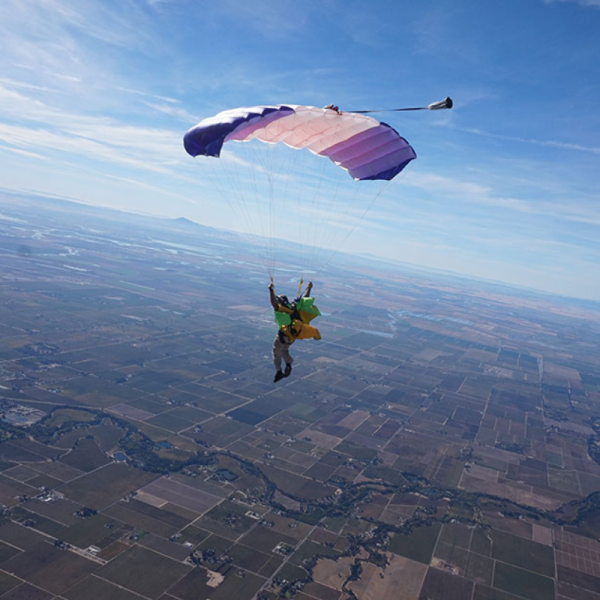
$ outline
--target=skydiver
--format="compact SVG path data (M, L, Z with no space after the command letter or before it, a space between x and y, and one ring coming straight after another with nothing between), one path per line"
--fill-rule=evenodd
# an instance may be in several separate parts
M310 281L305 293L297 298L291 303L285 295L276 296L273 282L268 286L271 304L275 312L275 318L279 328L274 340L272 350L273 359L276 372L274 379L275 383L290 375L292 370L293 357L289 353L289 348L296 339L321 339L320 331L309 324L312 319L321 314L312 302L311 293L313 285ZM282 359L285 363L285 372L281 368Z
M327 109L333 110L339 115L343 114L342 113L338 106L333 104L329 104L322 108Z

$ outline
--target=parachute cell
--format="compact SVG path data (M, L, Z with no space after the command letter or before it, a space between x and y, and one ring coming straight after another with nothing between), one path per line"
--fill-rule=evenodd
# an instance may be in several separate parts
M407 141L388 125L368 116L355 113L339 113L335 110L293 105L276 105L234 109L222 112L213 117L203 120L184 135L184 147L191 156L208 156L219 157L224 144L230 141L247 142L254 139L271 144L282 143L292 148L299 149L305 148L315 154L326 157L345 170L356 180L390 180L403 170L409 162L416 158L416 153Z

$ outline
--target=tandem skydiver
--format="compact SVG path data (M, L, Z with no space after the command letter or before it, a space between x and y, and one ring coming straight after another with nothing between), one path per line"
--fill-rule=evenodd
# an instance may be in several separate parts
M300 295L291 303L285 295L275 295L273 282L269 285L270 301L275 313L275 319L279 327L273 343L272 351L274 364L276 372L273 382L277 382L291 374L294 359L289 353L289 348L296 339L322 339L319 330L308 323L321 314L314 304L314 299L310 296L313 285L310 281L305 293ZM285 363L285 371L281 370L282 359Z

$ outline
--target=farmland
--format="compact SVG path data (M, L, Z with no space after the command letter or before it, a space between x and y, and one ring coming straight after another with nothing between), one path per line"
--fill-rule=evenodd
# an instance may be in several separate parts
M300 600L450 599L573 600L600 598L600 429L600 306L479 283L410 272L348 257L315 282L315 295L325 316L319 321L323 340L295 343L293 375L274 386L270 350L274 330L263 273L252 253L235 238L183 221L163 221L88 208L24 201L23 207L0 203L12 220L0 220L3 293L0 302L0 509L0 593L16 598L217 599L263 600L295 596Z

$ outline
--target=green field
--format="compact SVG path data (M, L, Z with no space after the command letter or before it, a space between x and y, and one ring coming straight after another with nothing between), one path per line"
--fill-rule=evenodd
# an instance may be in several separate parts
M555 596L554 583L552 579L506 564L500 562L496 562L493 583L494 587L531 600L554 600Z
M431 526L416 527L409 535L398 533L391 538L389 546L389 550L394 553L415 560L424 564L429 564L442 526L438 523Z

